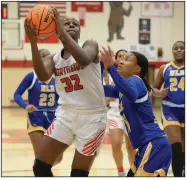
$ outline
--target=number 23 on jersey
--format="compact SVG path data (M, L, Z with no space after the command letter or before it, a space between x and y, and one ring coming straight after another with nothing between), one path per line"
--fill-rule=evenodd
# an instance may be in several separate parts
M55 94L53 93L48 94L44 93L42 93L41 92L40 97L39 105L44 107L47 106L51 107L54 106L55 102Z

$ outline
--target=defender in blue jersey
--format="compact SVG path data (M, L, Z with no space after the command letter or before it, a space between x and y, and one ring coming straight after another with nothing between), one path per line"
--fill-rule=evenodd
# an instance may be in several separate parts
M171 162L171 146L163 130L161 130L155 119L153 112L151 103L149 99L148 93L151 89L150 87L144 79L148 71L148 62L147 58L143 55L136 52L132 52L128 53L125 59L120 61L117 70L113 63L112 54L110 49L101 51L101 57L100 57L103 61L105 67L111 75L113 79L116 86L108 85L104 86L105 92L106 97L119 97L121 106L121 115L124 116L124 120L128 133L129 137L134 149L138 150L137 155L136 153L134 164L131 166L131 170L129 171L128 176L166 176Z
M109 106L110 108L107 115L108 117L109 129L111 140L112 154L118 171L118 175L121 176L126 176L126 174L125 170L123 166L123 152L122 148L123 142L123 135L125 139L125 145L128 157L129 165L131 165L134 161L134 157L136 153L136 152L133 148L129 138L127 134L124 122L119 113L119 100L114 98L108 98L109 102ZM117 51L115 55L115 62L117 62L113 65L117 66L120 61L124 58L125 58L127 51L123 49L121 49ZM109 79L108 85L110 81L111 86L113 82L113 81L107 71L104 72L106 72L104 77L105 79L107 78Z
M29 72L24 78L16 90L14 94L14 98L17 104L21 107L28 111L27 127L28 133L32 143L35 155L35 157L38 150L40 142L45 132L51 124L55 117L55 111L58 105L57 102L59 97L58 96L56 92L55 85L55 80L52 76L48 81L44 82L39 81L39 80L34 72ZM23 100L22 95L27 89L28 91L28 103L27 103ZM46 57L44 56L49 55L49 51L42 49L40 52L41 57Z
M174 60L168 64L161 66L156 78L154 86L154 90L157 94L163 98L162 105L162 118L164 129L167 135L172 146L172 154L173 152L172 161L172 165L173 173L175 177L180 177L184 176L185 158L184 148L185 138L185 132L184 128L185 118L185 96L184 89L185 79L184 75L185 71L184 62L184 41L177 41L173 46L172 50L173 52ZM166 90L167 88L167 93L163 95L161 92L164 88ZM163 89L161 87L163 84Z

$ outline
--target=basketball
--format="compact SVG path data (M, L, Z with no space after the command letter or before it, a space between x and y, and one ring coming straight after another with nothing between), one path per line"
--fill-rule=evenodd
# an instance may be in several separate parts
M42 38L45 38L50 36L56 32L56 26L55 22L52 18L54 15L53 9L49 6L45 5L38 5L34 7L29 11L29 12L26 18L31 20L31 22L34 27L36 34L36 36L38 36Z

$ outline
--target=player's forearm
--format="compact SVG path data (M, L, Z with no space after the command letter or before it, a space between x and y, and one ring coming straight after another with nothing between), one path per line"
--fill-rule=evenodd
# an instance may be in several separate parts
M42 60L40 56L40 54L38 48L37 43L33 41L31 41L32 58L33 66L37 76L38 77L40 81L46 81L51 77L48 77L48 75Z
M115 87L111 85L103 85L104 89L105 97L115 98L119 98L119 93Z
M64 31L60 38L61 38L61 40L65 45L68 49L74 58L77 63L83 67L87 66L91 61L92 63L92 58L89 56L88 55L78 44L78 43L75 42L66 31Z
M119 91L123 94L130 100L134 102L134 100L135 102L138 96L137 91L136 93L135 88L134 86L133 88L131 83L129 83L129 81L125 79L120 75L115 66L110 67L112 68L108 68L109 73L111 74L112 78L113 79L116 86Z
M14 99L17 104L21 107L25 109L25 108L28 104L23 100L20 94L16 94L15 92L14 97Z

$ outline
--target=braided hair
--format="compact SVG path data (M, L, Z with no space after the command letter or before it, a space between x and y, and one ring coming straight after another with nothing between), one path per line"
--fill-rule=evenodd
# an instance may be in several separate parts
M147 82L145 78L146 74L147 76L148 70L148 59L142 54L138 52L131 51L131 53L133 53L136 57L137 60L137 64L140 68L141 67L140 75L139 75L140 77L143 81L148 91L149 92L151 93L152 92L152 88L150 86Z

